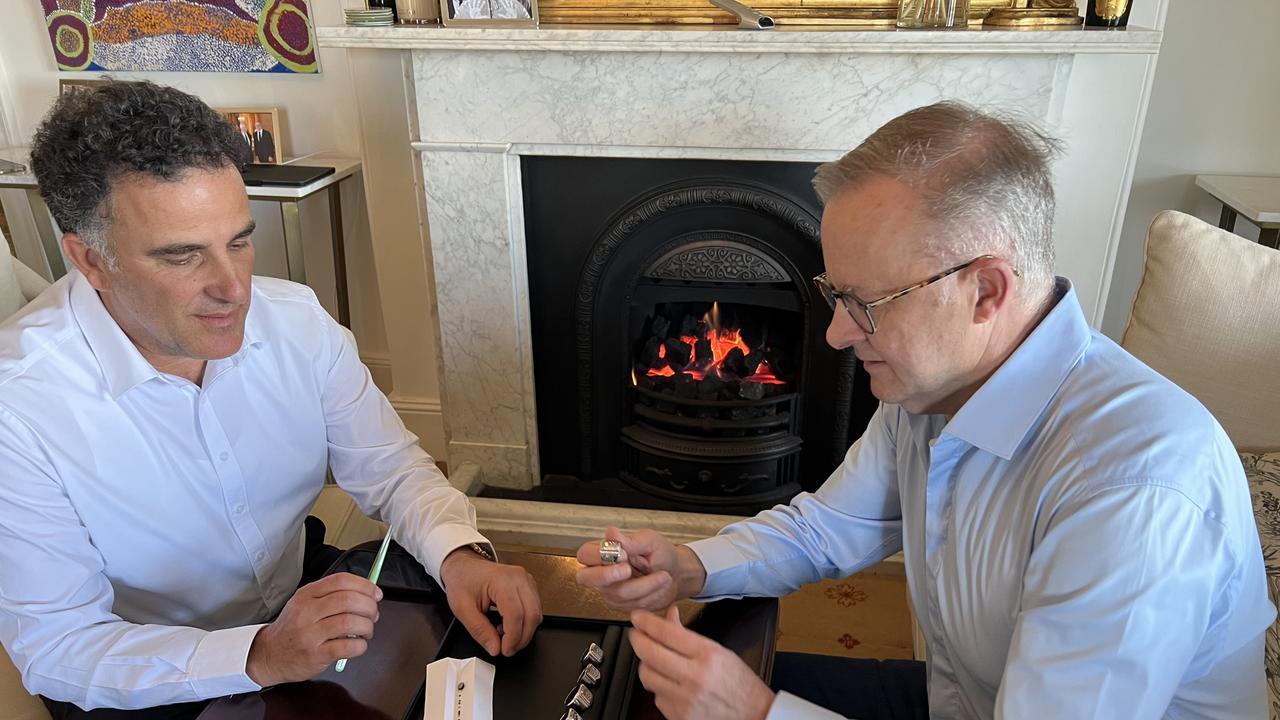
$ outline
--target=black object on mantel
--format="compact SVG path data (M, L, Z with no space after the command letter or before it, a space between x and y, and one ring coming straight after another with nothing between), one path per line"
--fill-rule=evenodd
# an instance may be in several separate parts
M365 4L367 8L371 9L378 8L387 8L391 10L393 14L393 22L397 22L399 21L397 8L394 0L366 0Z
M1085 25L1089 26L1126 28L1132 7L1132 0L1086 0Z
M240 168L244 183L248 186L258 186L271 185L293 187L302 187L335 172L335 168L330 166L285 165L263 164L248 164Z

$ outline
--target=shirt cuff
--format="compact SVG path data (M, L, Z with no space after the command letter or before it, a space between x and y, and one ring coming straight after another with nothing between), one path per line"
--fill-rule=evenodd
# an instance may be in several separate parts
M710 537L685 544L698 557L706 572L706 580L701 593L694 598L703 601L741 598L747 575L747 559L743 557L731 538L723 535Z
M191 660L190 673L190 683L199 698L210 698L239 693L255 692L263 689L249 677L246 671L247 657L252 643L258 632L266 624L257 624L207 632L197 646Z
M438 581L441 581L440 570L445 558L456 549L475 543L492 549L492 543L472 526L464 523L447 523L432 528L427 537L424 564L429 574Z
M842 719L841 715L826 709L786 692L778 692L765 720L791 720Z

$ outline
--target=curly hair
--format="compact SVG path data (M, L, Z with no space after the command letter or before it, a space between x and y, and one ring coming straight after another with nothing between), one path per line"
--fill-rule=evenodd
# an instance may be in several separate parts
M116 267L114 252L105 235L110 214L110 195L114 183L134 173L172 181L191 169L215 170L225 167L240 167L248 161L248 150L234 127L198 98L169 87L147 82L111 82L93 91L72 92L60 96L35 133L30 162L44 200L63 231L77 233L86 246L98 252L108 270Z

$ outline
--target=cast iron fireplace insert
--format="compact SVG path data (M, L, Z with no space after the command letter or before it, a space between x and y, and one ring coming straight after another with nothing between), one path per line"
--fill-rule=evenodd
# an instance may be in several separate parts
M488 490L489 495L590 504L748 514L817 487L835 468L876 407L866 378L851 351L834 351L824 340L831 313L809 280L821 272L820 207L810 185L815 165L808 163L527 156L521 159L540 464L542 485L531 492Z

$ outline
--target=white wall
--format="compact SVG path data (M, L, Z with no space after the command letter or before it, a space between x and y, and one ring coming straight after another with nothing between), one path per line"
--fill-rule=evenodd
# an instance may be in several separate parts
M1164 28L1165 33L1116 260L1102 330L1119 339L1127 322L1132 299L1141 276L1146 226L1158 211L1175 208L1217 224L1221 206L1193 184L1196 174L1280 174L1280 3L1275 0L1232 0L1223 3L1206 0L1175 0L1170 2ZM1256 240L1257 230L1242 217L1236 232Z
M150 80L195 94L214 107L280 107L286 157L332 150L364 159L364 182L343 182L342 197L352 323L363 357L412 430L421 436L427 449L443 459L444 445L440 419L432 301L414 194L414 161L409 146L403 79L398 53L387 53L375 63L345 50L321 48L319 74L163 73L113 73L112 77ZM39 3L33 0L5 1L0 26L0 145L27 144L39 122L57 95L59 78L99 77L102 73L65 73L57 71ZM336 316L327 204L323 193L304 203L302 212L307 278L323 303ZM285 267L279 205L255 201L252 208L260 230L255 235L259 258L255 273L285 276ZM309 3L315 25L342 24L342 6L364 6L361 0L315 0ZM18 247L35 247L28 215L10 219ZM359 86L362 96L386 100L386 106L360 108L355 89ZM5 207L12 212L22 195L4 192ZM411 191L394 198L386 190L403 187Z

